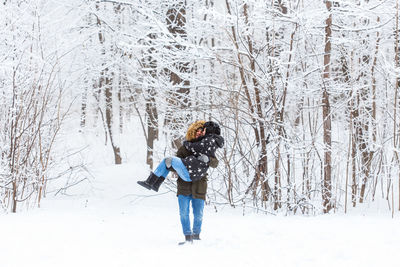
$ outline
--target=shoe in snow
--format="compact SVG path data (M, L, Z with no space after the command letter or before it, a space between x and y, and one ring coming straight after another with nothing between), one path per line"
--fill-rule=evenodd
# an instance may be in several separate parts
M192 239L195 240L201 240L199 234L193 234Z
M178 245L183 245L187 243L189 244L193 244L193 236L191 235L185 235L185 241L178 243Z

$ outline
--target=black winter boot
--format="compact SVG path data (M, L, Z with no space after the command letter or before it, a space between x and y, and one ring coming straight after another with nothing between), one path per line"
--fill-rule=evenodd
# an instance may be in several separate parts
M193 236L191 235L185 235L185 242L192 243L193 243Z
M199 234L193 234L192 238L194 239L192 240L201 240Z
M138 181L137 183L142 186L148 189L149 190L151 190L154 183L159 179L155 174L151 172L150 176L146 179L148 180L142 181Z
M155 182L151 185L151 189L157 192L158 192L160 185L164 182L165 178L161 176L162 177L158 177Z
M177 245L182 245L186 244L190 243L188 244L193 244L193 239L192 235L185 235L185 241L177 243L179 244Z

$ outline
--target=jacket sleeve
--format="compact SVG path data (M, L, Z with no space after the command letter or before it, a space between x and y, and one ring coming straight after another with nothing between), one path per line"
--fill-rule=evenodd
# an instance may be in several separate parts
M216 168L218 166L219 162L217 158L213 157L209 157L210 161L209 162L209 166L213 168Z
M176 151L176 156L180 158L185 158L187 156L187 152L188 153L186 148L183 145L179 147L177 153Z

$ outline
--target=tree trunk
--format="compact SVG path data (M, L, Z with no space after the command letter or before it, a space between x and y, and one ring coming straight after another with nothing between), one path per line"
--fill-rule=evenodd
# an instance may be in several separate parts
M393 143L395 156L396 158L397 166L399 165L400 161L398 153L398 136L397 113L398 95L398 91L400 87L400 78L397 73L396 78L395 85L394 106L394 111L393 115L394 119L393 128ZM395 65L397 69L400 65L400 57L399 52L400 54L399 41L399 8L398 1L396 1L396 18L395 39ZM399 175L399 211L400 209L400 173ZM394 207L391 208L394 209Z
M120 153L120 147L115 144L113 135L114 131L113 122L113 110L112 97L113 99L112 92L112 78L107 77L110 75L112 76L114 74L107 74L107 70L104 72L106 73L105 84L105 88L106 110L106 125L107 127L111 145L113 150L115 162L115 164L121 164L122 162L121 156Z
M328 89L329 87L330 72L331 54L332 20L332 14L331 9L332 5L332 1L326 1L326 7L329 12L329 16L326 20L325 33L325 39L324 62L324 69L323 78L324 86L322 95L323 117L323 124L324 134L323 138L324 146L324 173L322 190L322 194L324 213L328 213L332 208L332 197L331 160L331 115Z
M147 152L146 163L151 167L149 168L153 169L153 157L154 141L159 138L158 137L158 117L157 108L154 97L156 93L156 89L151 89L147 92L149 93L149 97L146 102L147 124Z
M371 70L372 84L372 131L372 139L374 144L376 144L377 138L377 125L376 118L377 120L376 113L376 109L377 111L376 104L376 83L375 68L376 68L379 49L380 39L380 31L377 31L376 35L377 39L376 38L375 52L372 66ZM373 193L372 200L374 200L376 185L375 180L373 186ZM380 21L380 17L377 17L377 23L381 22ZM374 175L378 176L378 173Z
M82 95L81 112L81 114L80 127L83 128L86 126L86 122L87 104L87 96L88 90L86 86L83 90Z
M154 142L158 137L158 111L156 101L157 91L155 87L150 83L146 89L145 99L146 105L146 114L147 122L146 120L147 130L146 141L147 147L146 158L146 162L152 170L154 164L153 160L153 156ZM155 45L153 41L156 37L155 35L150 33L148 36L148 43L145 44L149 46L147 50L147 54L142 58L141 63L145 74L153 79L157 79L157 61L152 55L155 50Z
M251 79L253 84L252 85L254 92L256 108L256 112L254 115L257 119L259 138L259 145L261 149L260 154L257 165L257 172L259 172L259 176L258 176L261 180L261 185L264 190L268 189L270 185L264 185L264 183L267 183L266 178L267 173L268 169L267 148L267 136L265 132L264 111L263 113L262 97L260 89L258 80L256 78L256 63L253 50L253 38L250 37L250 35L247 35L247 42L250 61L250 68L253 74ZM249 18L248 11L248 7L246 3L243 8L244 12L245 19L245 23L248 24ZM268 195L268 192L263 192L264 196ZM267 199L263 197L262 201L267 201Z
M99 90L104 90L105 99L106 103L105 111L106 115L105 122L113 151L115 164L121 164L122 160L120 150L120 148L115 142L113 134L114 134L113 119L113 81L114 73L110 72L108 68L105 68L101 73L99 81ZM98 35L100 44L102 45L102 49L103 57L106 53L105 35L102 29L102 24L100 20L101 19L97 19L97 24L100 29ZM107 63L103 63L104 67ZM99 7L97 4L97 10Z
M369 132L370 130L369 125L370 121L368 118L372 117L372 102L369 98L370 89L369 88L369 81L367 81L367 76L366 69L361 69L359 78L359 82L362 86L360 90L360 101L359 108L362 116L359 118L361 119L358 124L357 136L358 142L358 148L361 154L361 163L362 177L361 184L360 197L359 202L362 203L364 202L366 186L370 176L370 172L373 154L370 150L369 141ZM370 64L370 51L367 53L362 53L359 59L359 66L366 66ZM369 36L368 33L366 37L361 44L364 46L368 46L367 40ZM369 19L365 19L364 23L369 23Z
M171 108L167 112L165 118L165 125L172 125L172 130L178 130L183 129L190 120L190 116L189 115L182 117L175 114L177 110L187 109L190 105L189 97L188 96L190 92L190 81L181 77L181 74L190 73L189 62L185 60L183 60L174 64L174 70L166 70L173 85L180 86L177 90L173 91L171 95L167 100ZM167 26L170 33L174 36L178 36L183 39L187 39L186 26L186 2L181 1L170 8L167 13ZM180 146L180 138L181 134L177 134L172 137L172 146L176 148ZM172 49L175 49L183 54L186 48L179 44L174 44Z

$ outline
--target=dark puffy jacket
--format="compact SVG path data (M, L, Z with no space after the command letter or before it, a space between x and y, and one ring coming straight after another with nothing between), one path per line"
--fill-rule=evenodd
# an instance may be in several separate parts
M209 158L211 157L215 158L215 153L218 148L222 148L224 144L224 140L222 136L214 134L206 134L203 138L199 139L195 142L185 141L183 144L185 148L193 153L193 155L183 158L182 161L189 173L192 181L196 181L201 179L207 172L209 167L209 162L205 162L199 159L200 156L205 155Z
M205 174L200 180L193 182L187 182L178 177L177 184L177 195L186 195L184 196L192 195L193 198L197 199L201 199L205 200L206 198L208 176L206 172ZM188 150L182 145L178 150L176 155L180 158L185 158L194 154L192 152ZM209 166L213 168L217 167L219 162L216 158L212 157L210 157L210 159Z

